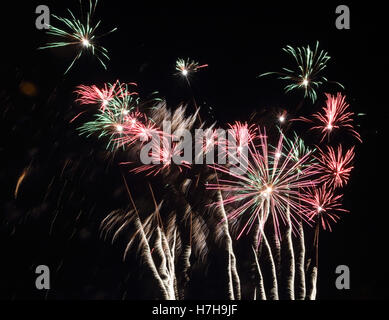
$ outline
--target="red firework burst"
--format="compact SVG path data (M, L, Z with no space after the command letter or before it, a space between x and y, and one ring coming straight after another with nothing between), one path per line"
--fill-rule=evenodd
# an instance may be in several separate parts
M343 155L343 150L342 145L338 145L336 151L333 147L327 146L325 151L319 148L319 156L316 158L318 162L316 166L318 171L320 175L319 182L327 183L327 185L334 188L341 187L347 184L350 176L351 170L353 169L352 162L355 154L354 151L354 146L351 148Z
M322 135L321 142L326 138L330 139L330 134L335 130L340 129L344 129L351 133L358 141L362 142L361 138L358 132L354 129L353 122L353 112L348 111L349 105L345 100L346 97L339 93L335 96L326 93L327 101L326 99L326 104L321 112L314 113L311 119L301 117L297 119L306 122L314 124L314 126L309 130L319 130Z
M337 213L344 213L349 211L341 208L341 201L342 195L335 195L332 188L329 188L325 183L321 186L316 188L309 188L304 190L301 195L301 200L304 204L304 212L307 217L310 221L317 221L321 225L324 230L329 229L327 230L332 231L330 222L336 223L340 217Z
M153 124L148 120L147 116L143 113L138 111L132 112L128 112L128 110L124 110L125 114L122 115L123 120L121 123L116 125L116 133L120 136L114 139L118 146L130 146L134 143L138 141L142 143L149 141L153 135L160 135L161 133L159 129Z
M105 83L103 88L99 88L95 85L88 86L84 85L79 85L74 92L80 96L75 100L81 104L97 104L102 111L105 111L105 109L115 98L120 97L131 95L136 95L136 92L129 92L126 85L120 83L117 81L113 84ZM131 85L136 85L135 83L131 83Z

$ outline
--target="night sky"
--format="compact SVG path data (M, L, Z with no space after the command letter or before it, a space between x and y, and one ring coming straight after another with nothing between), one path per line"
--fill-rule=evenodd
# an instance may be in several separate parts
M156 90L172 109L180 103L190 101L191 95L183 79L175 74L175 59L188 57L210 66L194 75L191 81L203 119L220 124L235 120L246 121L252 113L295 106L301 99L300 93L284 94L282 82L273 77L257 78L260 73L279 70L290 60L281 50L286 45L298 46L313 45L317 39L331 57L326 73L329 79L342 82L353 112L367 114L355 120L364 143L356 146L355 167L348 186L344 190L344 207L350 211L334 227L333 232L321 232L320 244L318 299L386 299L387 235L388 230L386 150L387 146L386 124L388 120L387 89L388 54L386 49L387 27L383 9L376 5L341 3L349 5L351 16L351 30L338 30L335 26L335 8L339 4L291 2L287 5L278 2L249 4L234 2L155 3L147 1L100 1L95 16L102 21L101 30L107 31L116 26L119 30L99 40L109 51L108 71L104 70L93 56L83 56L66 76L62 76L74 53L71 49L35 50L49 39L44 31L35 29L35 7L40 4L48 5L52 13L66 17L66 7L79 14L78 0L64 2L32 1L27 3L7 5L1 21L0 104L0 182L0 299L142 299L142 286L134 280L139 272L135 263L121 261L123 247L99 239L99 223L110 210L127 204L126 194L122 192L121 172L117 165L105 163L103 143L77 135L75 124L68 123L80 108L74 103L73 89L80 84L101 84L119 79L123 82L137 82L141 96L146 97ZM52 272L52 289L46 293L35 289L35 267L40 264L50 265ZM340 291L335 288L335 267L342 264L350 266L352 289ZM60 177L64 162L68 158L76 159L86 169L85 178ZM17 180L26 167L29 173L15 200L14 193ZM32 83L37 91L33 94L25 94L25 83ZM47 187L53 181L53 192L45 198ZM213 298L211 289L208 294L200 293L200 298ZM335 93L337 86L327 86L330 92ZM308 103L303 110L306 114L310 112Z

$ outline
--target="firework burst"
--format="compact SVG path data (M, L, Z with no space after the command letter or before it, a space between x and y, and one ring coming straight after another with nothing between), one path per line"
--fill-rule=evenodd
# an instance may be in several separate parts
M344 129L351 133L358 141L362 142L359 133L354 129L353 124L353 112L348 111L349 104L346 103L345 99L346 97L339 93L335 96L326 93L327 101L326 99L326 104L321 112L314 113L311 120L302 116L298 120L315 124L310 130L319 130L322 135L321 142L326 138L329 140L330 134L334 131L338 129Z
M311 188L305 189L302 193L301 197L301 201L304 202L305 214L307 218L311 221L317 221L321 225L324 230L332 231L330 222L336 223L339 219L341 217L337 214L348 212L347 210L341 208L341 202L342 195L335 195L332 189L328 187L325 183L321 186L316 188Z
M355 154L354 151L354 147L351 148L343 155L342 145L338 145L336 151L333 147L327 146L325 150L319 149L319 153L316 159L319 163L316 166L320 176L319 182L324 182L330 187L336 188L345 186L349 179L352 168L353 170L352 162Z
M228 124L228 134L230 135L234 145L233 147L237 149L238 153L246 146L247 146L255 140L256 136L256 129L254 125L249 125L247 122L243 123L237 121L232 124Z
M288 45L282 50L293 57L297 65L295 69L283 68L281 72L269 72L261 74L260 77L273 74L279 75L279 79L290 81L291 83L285 86L285 93L289 92L293 90L304 89L304 97L308 97L313 102L315 102L317 98L316 90L324 83L328 82L327 78L321 75L323 71L326 67L330 57L327 52L323 50L319 50L319 42L317 41L314 49L312 50L309 45L306 47L300 47L294 48ZM334 82L342 88L344 87L338 82Z
M137 141L143 144L149 141L154 137L158 136L164 136L163 132L159 130L157 126L149 120L145 114L138 111L131 113L125 117L125 121L122 126L122 129L119 135L115 140L118 146L124 146L129 147Z
M190 74L196 72L200 69L208 66L208 64L206 64L200 65L199 63L189 59L183 59L179 58L176 62L176 70L180 72L178 73L186 77Z
M102 66L107 69L106 65L103 60L104 59L109 60L108 52L107 49L97 44L97 39L103 35L97 36L96 31L102 21L93 24L91 20L97 4L97 0L93 4L91 0L89 2L89 9L85 18L77 19L72 12L68 9L71 18L65 18L51 15L57 20L63 24L65 28L63 29L50 25L47 34L63 39L62 41L50 42L44 46L37 48L40 49L54 48L68 46L78 46L78 52L66 70L64 74L68 72L74 64L81 56L85 52L89 52L96 57ZM104 34L105 35L113 32L118 28L115 28Z
M106 107L116 103L117 106L118 102L122 106L129 102L127 97L138 94L135 92L130 92L127 85L121 84L118 80L113 84L105 83L103 88L99 88L95 85L88 86L84 85L81 85L76 88L75 93L79 96L75 101L85 105L94 104L99 105L99 108L104 112ZM131 85L136 85L135 83L131 83ZM122 98L122 101L118 100Z
M290 210L293 228L297 220L297 216L306 220L301 211L301 206L298 202L300 195L300 189L315 185L316 181L312 178L318 171L312 166L304 166L311 154L310 152L301 157L297 162L293 161L294 148L286 149L283 143L283 135L280 135L277 146L273 151L269 150L266 131L263 133L259 132L259 148L257 149L252 141L249 146L249 159L246 173L242 174L236 174L224 167L215 165L216 170L232 177L232 179L219 179L219 184L208 184L208 189L217 189L228 193L223 202L223 206L232 205L236 206L228 215L228 219L235 219L247 213L250 217L240 233L239 238L245 230L249 231L255 220L259 220L262 231L268 217L272 217L275 235L279 240L281 238L280 223L286 224L287 220L286 211Z
M86 122L82 126L78 128L80 134L85 135L88 137L93 134L98 134L98 138L105 137L109 137L109 141L106 148L112 147L112 149L121 145L123 145L120 137L123 137L124 132L132 125L135 116L139 116L136 110L138 105L138 100L131 95L124 94L125 103L121 104L113 103L110 102L98 111L94 116L94 120Z

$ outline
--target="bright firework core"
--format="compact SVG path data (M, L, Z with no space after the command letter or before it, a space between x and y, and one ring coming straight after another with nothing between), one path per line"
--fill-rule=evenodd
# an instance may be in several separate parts
M306 87L308 86L309 82L307 78L304 78L302 82L302 85Z
M271 186L268 186L260 193L265 197L271 196L269 195L272 193L273 189Z
M83 38L82 41L83 46L88 47L90 44L89 40L85 38Z
M119 125L117 125L116 128L118 132L124 131L123 130L123 126Z
M281 123L285 121L285 117L284 116L280 116L279 119L279 120Z
M185 77L186 75L187 77L188 71L187 69L183 69L182 72L182 73Z

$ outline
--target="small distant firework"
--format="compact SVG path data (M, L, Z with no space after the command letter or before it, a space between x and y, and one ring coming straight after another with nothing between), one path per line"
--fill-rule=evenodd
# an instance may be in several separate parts
M341 208L341 204L340 201L343 195L334 195L334 191L325 184L321 185L323 186L305 189L301 196L301 200L304 204L305 212L306 217L311 221L317 221L321 225L324 230L329 229L327 230L332 231L331 227L330 222L336 222L340 219L338 213L344 213L349 211Z
M325 150L319 149L319 153L316 158L318 162L317 167L320 177L318 182L324 182L330 187L336 188L345 186L349 179L352 168L353 170L352 162L355 154L354 151L354 147L351 148L343 155L342 145L338 145L337 151L333 147L327 146Z
M362 141L358 132L354 130L352 117L355 113L348 111L349 104L346 103L345 98L340 92L335 96L326 93L327 100L322 112L318 112L312 115L312 119L308 119L304 117L297 119L302 121L315 124L310 130L320 130L322 135L321 142L327 137L328 141L332 132L336 129L344 129L350 132L358 141L362 142Z
M176 62L176 70L179 71L180 74L186 77L190 74L196 72L201 68L207 67L209 65L207 64L200 65L199 63L189 59L183 59L179 58Z
M319 42L317 41L314 51L309 46L305 47L300 47L294 48L289 45L282 49L294 58L297 64L297 68L293 70L288 68L282 68L282 72L269 72L261 74L260 77L273 74L279 75L279 79L291 81L292 83L285 86L285 93L297 89L304 89L304 97L308 97L313 102L317 100L317 95L316 91L323 83L328 82L327 78L321 75L322 71L326 68L327 63L330 58L327 52L323 50L319 50ZM344 88L340 83L334 82L342 88Z
M318 171L312 166L304 166L311 156L310 152L301 157L297 162L293 162L293 148L284 153L283 135L280 135L277 146L274 151L269 151L266 133L259 132L259 149L257 149L252 142L249 147L249 155L247 173L241 174L235 174L226 167L215 165L215 169L222 173L230 175L233 179L219 179L219 183L215 184L208 184L208 189L216 189L226 192L227 194L223 201L223 205L235 204L236 208L229 212L228 219L235 219L246 213L250 215L249 219L242 229L238 237L247 229L247 233L255 221L259 220L261 229L270 216L273 221L275 236L279 239L281 238L280 225L282 223L286 224L288 219L286 216L287 208L289 208L291 215L291 221L293 228L298 221L298 217L304 219L300 211L301 206L298 202L300 195L300 189L307 187L314 186L317 182L312 178Z
M97 0L92 5L92 0L89 0L89 9L87 13L86 18L76 19L73 13L68 9L71 19L64 18L52 15L54 18L66 25L67 30L50 25L47 34L55 36L63 39L63 41L51 42L48 43L44 46L37 48L40 49L54 48L74 45L79 47L78 52L66 70L64 74L68 72L74 64L81 56L84 51L89 51L95 56L103 67L107 69L106 65L102 59L109 59L108 53L107 49L97 44L96 40L101 37L96 35L96 31L102 21L98 21L96 24L92 24L91 21L93 14L97 5ZM113 32L118 28L114 28L103 35L105 35Z

